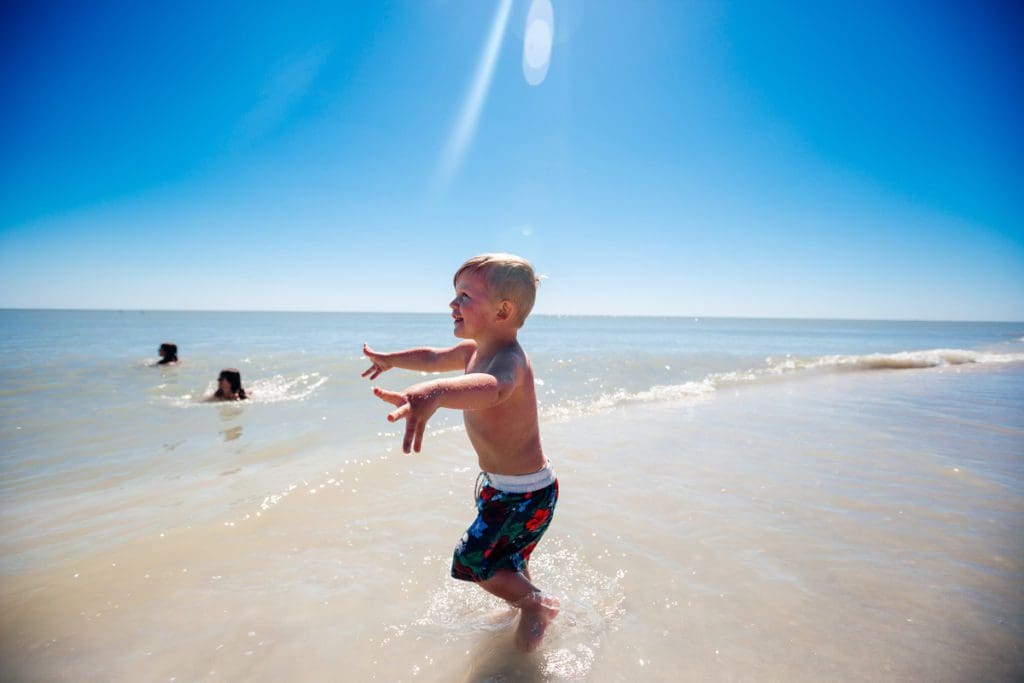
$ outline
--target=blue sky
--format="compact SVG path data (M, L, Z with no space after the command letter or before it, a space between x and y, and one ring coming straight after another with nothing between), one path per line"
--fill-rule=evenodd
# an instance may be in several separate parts
M542 313L1024 320L1024 97L1020 83L1022 12L1011 3L872 3L552 2L553 39L543 80L530 84L523 62L531 1L449 2L180 4L112 3L32 5L0 11L0 303L2 307L276 310L443 311L450 297L450 275L467 256L486 251L510 251L528 257L546 277L535 310Z

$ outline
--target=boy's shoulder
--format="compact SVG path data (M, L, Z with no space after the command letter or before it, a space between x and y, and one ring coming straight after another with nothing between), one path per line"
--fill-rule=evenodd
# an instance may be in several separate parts
M529 362L526 352L517 341L502 348L491 358L491 365L500 365L517 369L528 368Z
M527 367L528 359L521 345L517 341L493 350L489 355L478 355L475 344L470 354L472 365L479 369L486 368L510 368Z

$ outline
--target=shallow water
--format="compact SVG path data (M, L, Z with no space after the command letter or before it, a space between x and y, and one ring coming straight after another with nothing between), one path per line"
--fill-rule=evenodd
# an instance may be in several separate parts
M428 435L423 455L406 457L361 379L360 335L378 347L444 324L428 316L334 317L256 315L234 319L246 340L237 354L180 343L184 362L176 368L145 368L143 354L170 335L150 327L109 323L117 314L66 314L81 322L59 325L49 316L35 343L17 342L3 373L3 553L0 620L3 680L338 680L490 680L1012 680L1023 676L1024 366L1018 328L939 325L913 335L895 324L726 321L708 339L688 329L700 323L639 320L630 346L606 319L540 319L532 357L546 391L543 441L561 479L562 495L553 525L531 563L536 581L563 601L540 653L525 658L510 647L515 615L475 587L448 579L450 551L473 515L474 458L454 415ZM240 366L256 401L230 405L198 403L220 366ZM217 318L175 313L175 328L199 331ZM48 355L38 348L60 331L74 351ZM381 378L394 387L416 378L391 372ZM120 339L147 337L136 357ZM340 318L352 332L331 332ZM569 343L582 334L594 348ZM227 346L227 331L211 333Z

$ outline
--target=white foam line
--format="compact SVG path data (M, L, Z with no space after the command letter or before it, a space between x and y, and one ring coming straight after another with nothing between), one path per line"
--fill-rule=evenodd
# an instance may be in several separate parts
M956 349L933 349L928 350L882 354L852 355L832 355L806 360L792 359L776 362L769 358L768 363L775 368L777 373L805 369L849 369L853 370L926 368L974 363L987 364L1020 362L1024 361L1024 353L1009 354L984 352Z
M638 392L622 390L602 394L589 401L570 401L561 404L543 407L542 415L545 420L559 421L573 417L601 412L625 404L681 401L698 402L710 397L720 387L818 371L861 371L885 369L919 369L972 363L983 364L998 364L1024 362L1024 353L1006 354L953 349L934 349L922 351L859 355L833 355L807 359L786 358L782 360L766 359L768 367L756 369L710 374L701 380L675 385L656 385Z
M203 399L212 395L216 387L214 383L209 383L199 399L190 393L175 397L166 398L174 407L187 408L214 405L241 405L270 404L291 401L305 401L327 382L328 377L316 372L312 372L290 379L282 375L275 375L269 378L258 379L245 385L250 397L245 402L236 404L227 404L216 402L210 403Z

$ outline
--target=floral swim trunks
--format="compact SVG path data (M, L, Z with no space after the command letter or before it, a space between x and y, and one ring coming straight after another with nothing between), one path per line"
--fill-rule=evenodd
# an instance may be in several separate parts
M514 478L481 473L483 484L476 495L477 518L463 536L454 552L451 574L456 579L477 582L491 578L496 571L503 569L519 572L525 571L530 555L550 524L558 496L558 483L550 469L540 470L552 482L536 490L519 493L503 490L494 485L515 489L515 486L505 486L502 480Z

